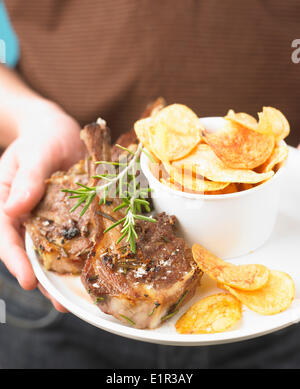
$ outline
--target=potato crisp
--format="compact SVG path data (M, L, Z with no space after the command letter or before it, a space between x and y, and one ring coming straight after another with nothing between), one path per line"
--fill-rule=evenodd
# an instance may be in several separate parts
M199 244L194 244L192 250L194 259L200 269L212 279L216 281L218 287L224 289L252 311L264 315L273 315L281 312L287 309L292 302L295 296L295 285L293 279L286 273L281 271L269 269L260 264L253 264L235 265L219 258ZM191 315L193 311L197 311L197 302L180 320L179 327L181 331L186 330L187 324L191 325ZM221 307L217 307L217 316L221 310ZM193 323L197 331L196 319ZM192 331L189 326L189 331Z
M243 290L251 291L259 289L265 285L269 278L269 270L264 266L260 264L256 264L234 265L219 258L200 245L198 244L193 244L192 250L194 259L200 269L210 277L220 283Z
M218 293L204 298L193 305L176 323L176 331L182 334L205 334L223 332L229 329L241 319L242 315L242 306L239 300L230 294L222 293Z
M288 122L285 117L279 110L272 107L263 107L263 111L259 113L258 112L259 120L258 126L256 130L263 134L267 134L275 136L276 141L278 142L282 140L288 136L290 131L290 127Z
M228 118L224 129L216 132L217 133L206 134L205 140L215 153L224 163L228 168L241 169L253 169L265 162L267 158L271 155L275 143L275 139L273 135L261 134L240 124Z
M295 286L291 277L286 273L280 271L270 270L270 275L267 283L260 289L253 291L246 291L231 287L228 285L222 285L223 288L227 290L238 299L246 306L250 309L262 315L271 315L279 313L287 309L293 301L295 294Z
M149 118L139 120L135 125L135 130L140 140L147 148L147 144L155 155L159 157L161 161L169 161L181 158L188 154L197 144L200 141L203 128L196 114L189 108L181 104L173 104L162 109Z
M252 189L252 188L269 180L280 168L285 162L288 156L288 148L282 140L288 135L290 130L288 121L280 111L271 107L263 107L262 112L258 113L258 120L245 112L235 112L231 108L224 117L224 126L215 132L210 132L204 128L196 114L187 106L180 104L172 104L156 111L149 117L136 122L134 127L138 138L148 151L157 158L157 163L163 165L168 175L159 178L160 182L176 190L191 193L213 195L224 195Z
M265 173L258 173L253 170L247 169L235 169L227 167L224 163L215 153L209 145L205 144L199 144L188 156L182 159L172 162L171 167L175 168L179 171L184 169L186 173L200 175L212 181L228 183L258 183L271 177L275 173L272 171Z

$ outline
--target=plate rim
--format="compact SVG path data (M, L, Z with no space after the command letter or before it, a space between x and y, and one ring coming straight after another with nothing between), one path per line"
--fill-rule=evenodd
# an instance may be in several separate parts
M26 231L25 238L25 243L26 251L33 268L35 274L38 280L45 289L62 305L70 312L82 320L96 327L114 334L136 340L157 344L179 346L205 346L232 343L250 339L265 335L279 330L294 324L300 321L300 307L298 307L298 315L293 315L294 320L279 320L277 325L262 330L243 334L243 330L238 336L234 335L234 330L219 333L209 334L172 334L168 335L164 333L157 333L156 330L134 328L122 323L116 323L94 315L67 298L51 281L47 276L48 271L43 268L39 260L38 255L34 250L33 242ZM56 275L52 272L57 278L61 275Z
M38 280L45 289L61 304L73 314L82 320L94 326L110 333L128 338L145 342L165 345L182 346L206 346L238 342L255 338L275 332L292 325L300 322L300 306L295 307L291 316L289 310L279 313L281 319L276 321L277 324L273 326L268 326L260 331L249 332L241 331L238 335L234 333L234 329L230 331L212 334L172 334L158 333L156 329L152 330L148 329L140 329L134 328L122 323L113 322L99 316L96 317L71 301L55 286L47 276L47 272L40 262L32 241L27 231L25 233L25 246L26 252L35 274ZM290 152L295 156L299 157L300 153L295 147L288 145ZM289 158L289 163L286 164L286 170L288 171L293 158ZM60 277L51 271L51 274ZM163 324L168 326L168 323Z

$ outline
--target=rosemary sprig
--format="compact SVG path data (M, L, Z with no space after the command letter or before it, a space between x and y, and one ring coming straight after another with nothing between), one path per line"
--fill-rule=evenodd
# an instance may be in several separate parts
M72 189L63 189L62 191L70 194L69 198L78 199L76 204L69 210L73 213L79 206L84 205L79 216L83 216L97 195L100 199L99 204L106 204L107 197L113 195L112 190L115 189L115 195L122 199L122 203L115 207L113 211L116 212L122 209L125 209L125 216L112 224L103 232L106 233L121 224L122 226L120 238L115 242L118 244L124 239L130 246L131 252L136 253L136 242L138 235L135 229L135 224L136 220L141 220L151 222L157 222L154 218L142 215L142 206L148 212L150 212L150 205L146 198L150 190L149 188L141 188L140 183L136 179L137 166L139 166L141 152L144 151L141 142L134 153L126 147L115 145L130 154L131 158L128 162L121 162L99 161L95 162L97 165L118 166L118 172L113 174L105 173L96 175L92 177L97 179L104 180L105 184L89 187L80 183L75 183L80 187L74 190Z

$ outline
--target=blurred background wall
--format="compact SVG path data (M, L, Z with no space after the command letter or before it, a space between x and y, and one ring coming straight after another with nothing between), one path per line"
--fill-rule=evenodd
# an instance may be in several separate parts
M4 6L3 1L0 0L0 40L4 41L6 49L5 58L6 56L6 64L11 67L15 66L18 60L19 50L17 37L16 36L11 25Z

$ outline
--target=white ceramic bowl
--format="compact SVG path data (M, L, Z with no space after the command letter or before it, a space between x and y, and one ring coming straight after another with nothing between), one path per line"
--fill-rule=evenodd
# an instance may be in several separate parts
M280 186L285 166L281 167L273 177L264 183L244 191L221 195L210 195L186 193L172 189L158 181L149 169L149 158L142 152L141 161L141 168L149 183L152 193L153 202L156 212L165 212L177 217L180 231L190 245L199 243L223 259L227 259L247 254L264 244L271 235L277 216L280 198ZM211 132L216 131L222 127L224 118L219 117L200 118L206 129Z

